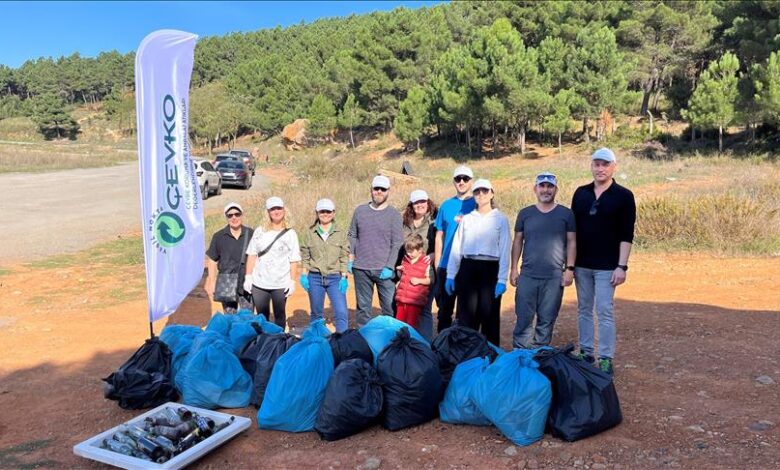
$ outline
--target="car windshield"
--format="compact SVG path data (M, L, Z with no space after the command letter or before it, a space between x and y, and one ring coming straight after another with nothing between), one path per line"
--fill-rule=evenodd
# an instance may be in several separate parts
M215 159L216 161L229 160L237 160L238 158L234 155L217 155Z
M245 151L237 150L233 150L230 152L232 155L236 155L242 157L249 157L249 152Z
M219 163L218 164L217 168L219 169L232 170L241 170L245 168L243 164L243 163L231 161L223 161Z

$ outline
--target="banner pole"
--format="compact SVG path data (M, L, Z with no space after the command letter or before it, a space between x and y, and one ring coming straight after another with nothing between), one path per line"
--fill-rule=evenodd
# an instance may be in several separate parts
M149 324L150 332L150 339L154 339L155 337L153 326L153 324L150 320Z

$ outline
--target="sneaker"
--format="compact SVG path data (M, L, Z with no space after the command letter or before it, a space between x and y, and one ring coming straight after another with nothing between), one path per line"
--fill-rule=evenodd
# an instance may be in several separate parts
M613 373L613 363L612 359L608 358L600 358L598 362L598 366L600 370L610 375L614 374Z
M579 351L579 352L573 355L574 358L585 361L586 363L591 364L595 361L593 356L586 353L582 350Z

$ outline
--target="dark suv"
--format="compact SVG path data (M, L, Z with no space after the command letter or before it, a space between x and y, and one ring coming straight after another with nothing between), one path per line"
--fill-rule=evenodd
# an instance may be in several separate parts
M252 175L246 167L241 161L223 160L217 163L216 168L222 179L222 186L231 185L243 187L245 189L249 189L252 184Z
M232 156L233 155L239 156L250 171L253 176L255 175L256 164L255 159L251 152L247 150L238 149L234 149L229 152Z

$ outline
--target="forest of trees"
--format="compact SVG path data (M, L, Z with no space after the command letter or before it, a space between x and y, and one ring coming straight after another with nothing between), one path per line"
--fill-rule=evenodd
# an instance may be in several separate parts
M310 119L309 133L318 138L339 127L354 146L354 129L392 130L411 148L419 148L426 135L444 137L473 152L512 146L524 152L527 136L545 136L560 145L562 135L581 134L583 141L603 136L603 114L686 120L690 125L689 139L713 136L722 148L725 128L743 125L750 140L759 132L776 133L780 122L780 1L747 0L743 1L574 1L456 2L425 8L319 20L313 23L202 39L197 43L192 81L190 126L194 138L212 147L248 132L276 133L296 118ZM74 131L75 122L62 116L76 105L100 102L125 132L134 131L133 54L106 52L93 59L79 56L30 60L17 69L0 66L0 118L29 115L47 136L60 137Z

